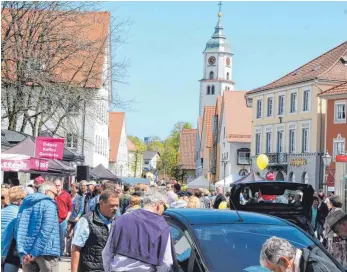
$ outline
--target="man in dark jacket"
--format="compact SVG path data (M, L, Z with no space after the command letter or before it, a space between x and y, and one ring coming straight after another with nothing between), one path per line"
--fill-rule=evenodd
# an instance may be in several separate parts
M262 247L260 254L260 262L261 266L267 268L271 271L289 271L312 272L341 272L342 270L338 267L325 255L324 256L322 252L319 248L315 248L311 250L305 248L301 249L297 249L286 240L285 239L274 236L265 241Z
M105 190L100 195L99 202L94 211L86 214L77 222L75 229L75 233L72 242L71 271L74 272L101 272L105 271L103 267L102 255L102 251L106 244L109 233L111 227L111 223L116 213L119 206L119 198L117 193L112 190Z
M324 239L323 234L324 227L325 221L326 218L329 213L329 210L327 205L324 200L325 200L325 195L322 193L320 193L318 197L319 199L318 209L317 216L317 239L319 240Z

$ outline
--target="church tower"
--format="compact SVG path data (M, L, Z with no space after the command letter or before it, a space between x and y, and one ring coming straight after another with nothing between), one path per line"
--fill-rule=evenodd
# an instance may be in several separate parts
M204 59L203 79L200 80L200 93L199 112L199 116L203 116L204 106L215 106L216 102L218 96L222 95L224 90L234 90L234 83L232 80L232 60L231 45L228 43L224 34L222 23L222 15L221 8L222 4L220 1L219 6L218 21L213 34L209 41L207 42L206 47L203 53Z

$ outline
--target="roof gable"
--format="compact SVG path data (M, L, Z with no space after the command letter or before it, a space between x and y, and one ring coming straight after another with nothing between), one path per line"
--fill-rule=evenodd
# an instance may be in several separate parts
M201 143L203 148L201 148L202 151L204 147L210 148L212 145L212 122L215 111L215 106L205 106L204 109L203 122L202 135L202 139Z
M321 93L318 95L323 97L326 96L331 96L336 95L347 94L347 82L340 85L336 86Z
M134 143L128 138L127 139L127 145L128 151L137 151L137 149Z
M226 137L228 142L251 142L252 117L252 109L247 107L244 97L247 91L225 91L223 97L223 119L225 119Z
M117 156L121 137L121 133L123 128L124 122L125 113L123 112L110 112L109 115L109 130L110 146L109 161L112 162L116 162L117 160Z
M196 129L183 129L180 136L179 157L179 162L183 169L196 169L196 161L195 157L196 151L196 141L198 130Z
M347 81L347 66L342 62L341 58L347 55L347 42L345 42L305 64L291 72L279 79L271 83L261 87L255 89L248 92L247 94L250 94L276 88L304 82L316 79L328 80L335 81L339 81L343 82Z
M144 151L143 158L146 160L152 160L157 154L158 156L158 152L154 151Z

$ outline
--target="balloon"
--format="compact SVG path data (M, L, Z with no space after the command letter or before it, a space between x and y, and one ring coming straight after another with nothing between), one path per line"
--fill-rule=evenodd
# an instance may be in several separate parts
M258 156L256 160L256 163L259 169L261 170L265 169L268 165L269 161L268 157L264 154L262 154Z
M269 172L266 174L266 180L271 181L275 180L275 177L273 173Z
M227 202L226 201L222 201L219 205L218 209L226 209L227 207Z

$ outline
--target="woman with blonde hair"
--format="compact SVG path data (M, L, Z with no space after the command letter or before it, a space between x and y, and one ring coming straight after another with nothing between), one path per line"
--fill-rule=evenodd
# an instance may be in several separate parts
M200 199L194 195L191 195L189 198L187 206L187 208L200 208Z
M141 209L141 198L138 196L134 195L130 197L129 206L129 207L125 212L125 214L129 213L135 210Z
M1 243L1 251L2 261L4 258L4 271L18 271L20 264L20 260L18 254L16 254L16 242L14 238L14 229L16 222L17 215L21 204L26 195L26 194L23 188L19 186L15 186L10 188L8 192L8 198L10 204L1 210L1 234L2 238Z
M9 203L9 199L8 195L9 189L7 188L1 188L1 208L5 208Z

